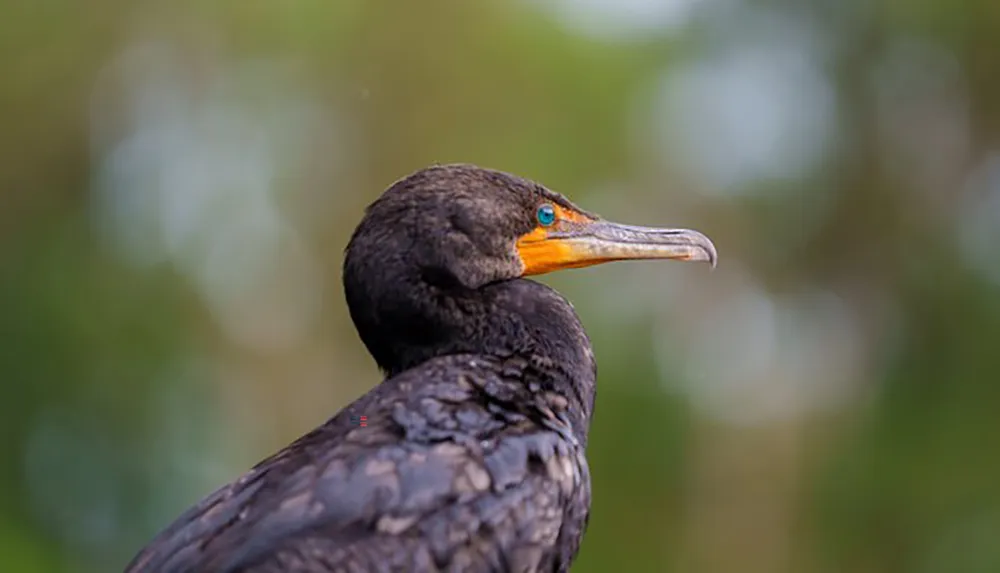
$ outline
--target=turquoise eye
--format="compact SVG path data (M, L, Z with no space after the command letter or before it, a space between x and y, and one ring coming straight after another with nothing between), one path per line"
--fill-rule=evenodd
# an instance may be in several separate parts
M554 223L556 216L555 209L550 205L546 204L539 207L537 214L537 218L540 224L544 226L548 226Z

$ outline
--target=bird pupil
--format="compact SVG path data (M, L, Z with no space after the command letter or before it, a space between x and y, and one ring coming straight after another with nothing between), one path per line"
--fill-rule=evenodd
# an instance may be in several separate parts
M537 215L539 222L543 225L549 225L553 223L555 219L555 212L552 206L548 205L544 205L539 208Z

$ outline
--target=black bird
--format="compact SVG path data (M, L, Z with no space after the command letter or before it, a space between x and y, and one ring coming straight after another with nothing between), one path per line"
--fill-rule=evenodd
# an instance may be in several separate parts
M697 231L627 226L606 222L539 184L512 175L464 164L428 167L396 182L367 209L346 250L343 278L348 307L360 337L387 378L324 424L190 508L137 555L126 572L323 572L346 571L567 572L578 550L588 519L591 491L585 448L595 400L596 366L591 345L571 304L551 288L522 277L617 260L662 258L716 263L716 251L711 241Z

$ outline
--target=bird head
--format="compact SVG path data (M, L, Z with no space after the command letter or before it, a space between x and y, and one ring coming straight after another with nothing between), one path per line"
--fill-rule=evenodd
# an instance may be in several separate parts
M716 250L709 238L694 230L638 227L613 223L581 209L561 195L521 177L468 165L444 165L423 169L394 183L368 207L346 250L343 279L350 312L361 337L377 362L386 372L395 372L439 354L478 351L488 344L508 348L530 338L539 344L555 343L561 338L586 337L571 306L550 288L520 278L561 270L631 259L667 259L716 263ZM545 336L522 336L525 331L549 333Z
M474 289L491 282L616 261L639 259L667 259L715 263L717 255L713 243L704 235L694 230L639 227L611 222L578 207L563 196L533 182L509 174L468 165L444 165L424 169L398 181L370 206L348 249L348 255L364 239L387 248L392 245L396 255L408 257L410 266L419 267L424 278L431 282ZM368 251L364 259L374 261L381 258Z

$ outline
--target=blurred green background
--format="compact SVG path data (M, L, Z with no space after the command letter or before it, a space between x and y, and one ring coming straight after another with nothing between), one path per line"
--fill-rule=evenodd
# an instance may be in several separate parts
M5 572L118 571L140 546L191 503L331 415L380 379L345 312L339 276L343 248L364 207L395 179L432 162L471 162L532 177L616 221L694 227L714 238L722 259L714 273L697 265L626 263L544 278L572 298L595 342L601 387L589 452L595 488L591 525L574 572L1000 572L1000 3L995 0L600 0L468 1L254 0L211 2L1 0L0 5L0 373L0 562Z

